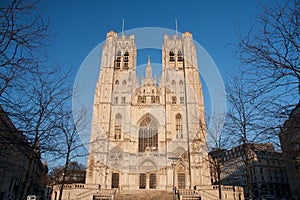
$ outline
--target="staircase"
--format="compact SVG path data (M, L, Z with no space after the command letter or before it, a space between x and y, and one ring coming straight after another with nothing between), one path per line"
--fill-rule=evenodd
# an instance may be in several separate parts
M172 200L173 198L173 194L171 191L153 190L122 190L116 194L114 200L159 200Z
M179 190L180 194L180 200L197 200L201 199L201 196L193 190L183 189L181 189Z

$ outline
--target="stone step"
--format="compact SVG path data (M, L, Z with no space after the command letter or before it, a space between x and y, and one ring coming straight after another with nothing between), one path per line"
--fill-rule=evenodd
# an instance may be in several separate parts
M115 200L159 200L172 200L173 198L173 193L170 191L152 190L132 190L128 191L125 190L118 192L115 197Z

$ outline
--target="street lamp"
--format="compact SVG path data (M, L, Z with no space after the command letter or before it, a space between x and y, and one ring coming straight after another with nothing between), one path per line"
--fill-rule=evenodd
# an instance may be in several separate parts
M175 171L176 161L180 158L176 157L169 157L168 159L172 161L172 165L171 163L173 170L173 200L176 200L176 196L175 191L176 193L175 188Z

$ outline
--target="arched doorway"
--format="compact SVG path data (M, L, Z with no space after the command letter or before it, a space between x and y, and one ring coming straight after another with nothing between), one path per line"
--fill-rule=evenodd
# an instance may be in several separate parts
M139 188L142 189L146 189L146 175L147 174L144 173L140 174L139 181Z
M138 152L153 151L157 151L158 149L158 124L154 117L149 114L147 114L143 116L142 119L139 124L139 131L138 148Z
M118 188L119 186L119 173L112 173L112 184L111 188Z
M149 185L150 189L155 189L156 187L156 174L155 173L151 173L150 176L150 184Z

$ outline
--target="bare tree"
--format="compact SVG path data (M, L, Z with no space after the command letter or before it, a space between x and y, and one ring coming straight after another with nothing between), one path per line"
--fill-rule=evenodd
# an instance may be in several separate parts
M256 142L269 141L274 138L275 135L272 127L273 125L269 118L261 112L265 106L269 106L264 104L264 98L261 97L260 93L257 94L255 88L250 84L246 80L243 73L239 73L236 77L233 78L232 82L228 84L227 91L227 98L229 105L225 129L227 133L231 135L231 138L235 145L239 144L243 146L243 160L245 165L246 175L246 179L248 198L252 200L251 183L251 158L250 149L248 144Z
M67 177L70 170L70 164L74 162L74 159L81 157L87 156L87 152L81 139L80 140L79 132L84 130L85 125L87 122L84 113L84 108L79 113L75 113L71 111L67 110L68 111L63 112L60 118L56 123L56 127L61 134L62 139L57 141L59 153L59 157L64 160L64 164L62 167L62 174L61 178L59 182L60 186L59 199L60 200L62 199L63 189L68 177ZM76 121L74 121L73 114L77 115Z
M225 122L224 115L225 114L219 114L211 118L214 120L210 122L210 129L208 129L207 134L207 147L209 150L209 162L211 170L211 172L213 172L215 180L212 184L218 184L219 199L222 199L222 177L221 179L223 162L222 161L224 153L229 146L229 138L223 130Z
M26 86L24 90L14 96L14 102L11 102L7 108L10 114L16 123L16 125L26 136L32 148L31 152L28 156L28 163L25 171L24 184L22 187L20 198L24 199L25 195L30 191L31 186L30 182L32 178L33 170L33 163L36 155L54 152L56 149L55 143L53 142L58 135L56 125L57 121L62 117L61 108L71 96L71 85L65 82L68 80L69 73L63 73L58 69L53 68L50 72L46 70L42 71L37 71L27 76Z
M270 98L265 99L271 106L266 108L269 114L278 117L286 117L290 109L294 107L299 98L300 90L300 17L300 2L297 0L271 2L271 6L262 5L260 13L255 18L254 24L246 36L239 36L239 41L236 45L235 53L237 57L241 62L243 66L243 70L247 73L247 78L251 80L254 88L265 95L270 95Z
M0 11L0 19L1 23L0 28L0 97L2 97L4 92L11 93L16 88L24 86L23 82L27 74L32 72L36 67L39 62L46 60L45 49L49 42L50 34L47 23L46 24L38 10L39 3L38 1L20 0L5 0L1 2Z

